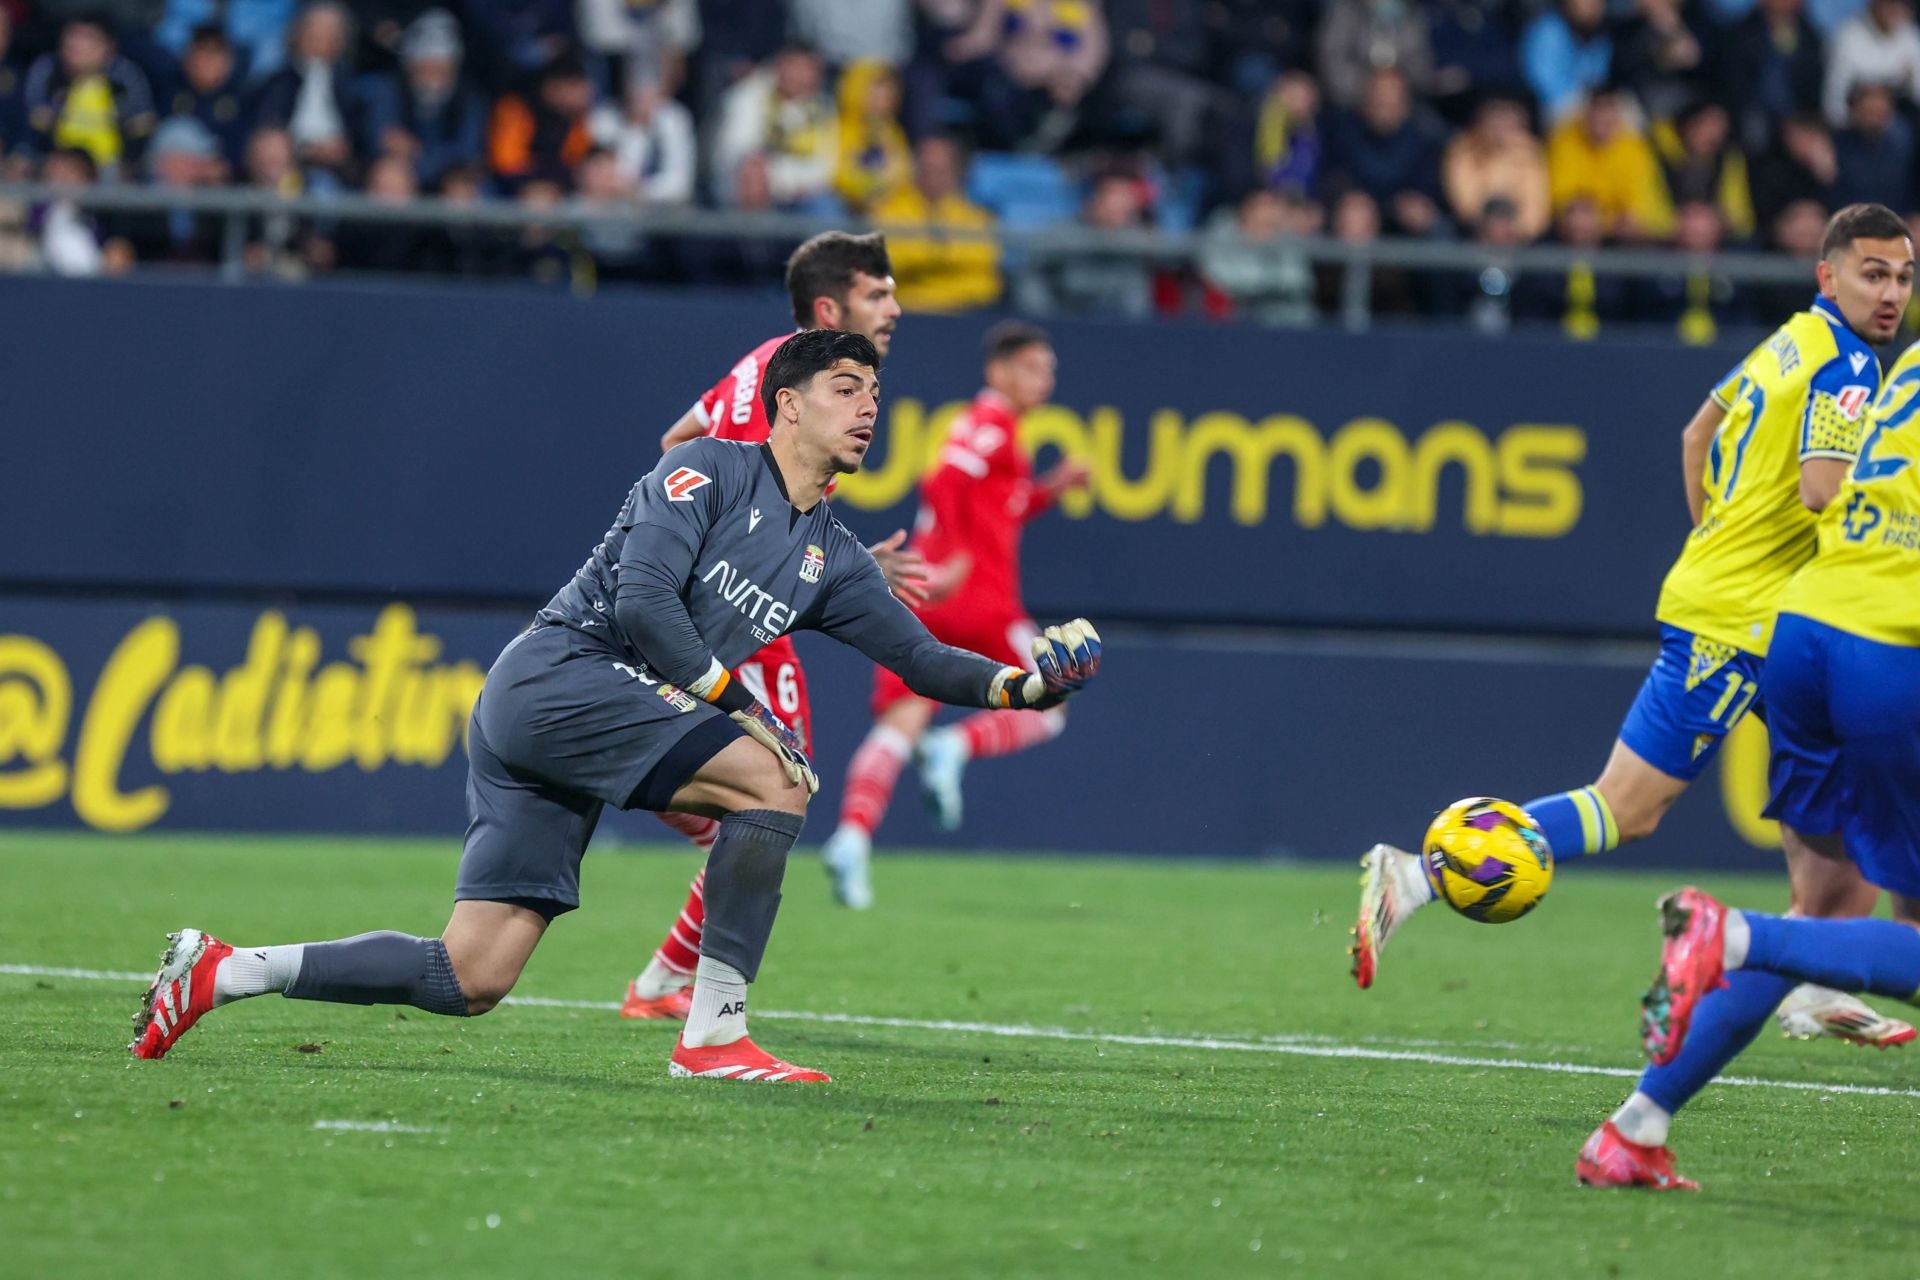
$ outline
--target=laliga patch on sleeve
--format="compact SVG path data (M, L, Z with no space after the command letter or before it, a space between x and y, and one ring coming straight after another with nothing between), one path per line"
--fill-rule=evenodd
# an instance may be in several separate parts
M710 477L696 470L680 466L663 481L664 489L670 501L677 502L689 502L697 490L711 483Z
M1837 394L1836 403L1842 414L1850 422L1858 419L1865 408L1872 391L1868 386L1855 384L1843 387Z

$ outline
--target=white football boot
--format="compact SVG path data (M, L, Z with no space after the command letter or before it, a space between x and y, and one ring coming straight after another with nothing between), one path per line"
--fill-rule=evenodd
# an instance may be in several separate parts
M842 825L821 847L822 862L828 874L835 899L842 905L855 910L865 910L873 905L874 898L869 875L871 839L857 828Z
M1861 1046L1884 1048L1903 1045L1915 1039L1917 1030L1908 1023L1882 1015L1852 995L1806 982L1793 989L1777 1008L1775 1015L1784 1034L1790 1038L1806 1040L1822 1037L1830 1037Z
M959 732L950 728L933 730L922 737L916 748L915 757L930 822L940 832L954 832L961 826L963 811L962 779L968 761L964 740Z
M1390 936L1417 910L1433 899L1433 892L1417 856L1385 843L1376 845L1360 859L1363 869L1361 902L1357 922L1351 932L1353 941L1349 948L1353 976L1360 989L1370 988L1377 971L1379 958Z

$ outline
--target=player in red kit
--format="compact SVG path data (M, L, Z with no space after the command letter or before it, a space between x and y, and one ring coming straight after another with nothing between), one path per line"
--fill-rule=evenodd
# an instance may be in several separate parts
M953 425L935 468L921 483L921 504L913 545L927 560L932 600L914 609L937 639L1015 664L1031 666L1030 643L1037 631L1020 596L1019 543L1025 524L1050 508L1061 491L1087 483L1085 464L1067 460L1037 478L1017 433L1021 415L1048 402L1054 389L1056 359L1047 333L1031 325L1008 321L989 330L984 345L986 386ZM1048 712L985 712L950 726L930 731L937 704L912 694L896 676L876 667L875 723L849 764L838 827L821 851L838 901L857 910L872 905L869 865L872 836L888 807L899 772L918 746L919 766L933 821L941 830L954 830L961 820L961 776L969 760L1014 753L1053 739L1065 726L1060 707Z
M901 313L884 239L879 233L860 236L828 231L807 241L788 259L786 281L798 328L848 330L869 338L884 358ZM740 361L692 406L661 439L662 452L702 434L756 444L767 440L770 428L760 392L761 378L774 352L793 334L789 330L766 340ZM704 869L693 880L687 900L644 971L629 983L620 1014L633 1018L686 1018L705 920ZM804 672L790 639L781 636L732 672L759 702L792 728L809 754L811 720ZM918 553L906 550L904 530L871 548L895 593L911 605L920 600L923 563ZM664 813L657 816L705 850L710 848L720 825L714 820L690 814Z

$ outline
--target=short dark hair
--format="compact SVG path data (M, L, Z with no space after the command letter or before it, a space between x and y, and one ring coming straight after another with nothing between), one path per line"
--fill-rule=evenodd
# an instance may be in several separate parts
M840 231L830 231L814 236L799 246L787 261L785 279L796 324L803 329L813 327L813 303L824 296L844 305L858 272L880 279L893 275L883 233L856 235Z
M1887 206L1875 203L1857 203L1841 208L1828 221L1821 248L1821 259L1827 260L1862 239L1908 239L1909 233L1905 220Z
M987 330L982 343L983 359L989 363L1009 357L1028 346L1052 344L1049 333L1038 326L1020 320L1008 320L996 324Z
M777 394L781 389L798 388L839 361L846 360L878 370L882 362L874 343L863 335L841 330L806 329L790 337L777 348L768 363L760 391L763 408L770 424L777 420Z

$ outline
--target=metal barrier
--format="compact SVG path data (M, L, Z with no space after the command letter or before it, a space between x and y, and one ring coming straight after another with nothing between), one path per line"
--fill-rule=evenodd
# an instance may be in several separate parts
M616 231L691 240L757 240L794 242L827 229L873 226L860 220L663 205L601 210L575 202L540 210L502 201L458 202L426 197L399 204L358 195L284 197L247 188L164 189L127 185L75 188L36 183L0 183L0 202L31 205L65 201L87 211L105 213L189 212L223 219L221 278L237 284L246 278L242 262L246 219L276 215L332 223L370 223L442 229L542 230L580 234ZM1703 255L1668 250L1611 248L1589 251L1544 244L1505 249L1465 242L1389 239L1358 243L1317 236L1277 240L1270 248L1342 271L1340 321L1355 332L1370 327L1373 274L1382 269L1447 272L1562 273L1581 265L1598 277L1643 278L1706 273L1735 285L1808 284L1811 263L1780 254L1732 251ZM1202 232L1104 231L1070 224L1039 229L981 229L878 225L882 229L926 239L960 242L994 241L1030 266L1090 253L1136 258L1155 267L1191 266L1212 241Z

